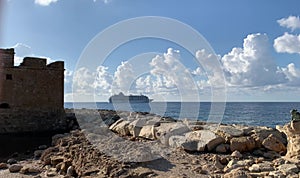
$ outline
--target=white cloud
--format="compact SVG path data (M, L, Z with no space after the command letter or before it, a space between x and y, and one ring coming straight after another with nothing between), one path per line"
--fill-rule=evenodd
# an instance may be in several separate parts
M137 93L153 93L153 77L151 75L148 75L140 77L136 80L136 85Z
M198 76L200 76L205 75L205 71L200 67L197 67L195 70L191 71L192 74Z
M225 86L226 80L225 82L224 72L222 66L222 65L220 62L220 56L208 53L206 50L202 49L203 50L198 50L196 53L196 57L200 62L202 66L204 71L205 71L205 75L207 75L208 79L208 83L210 83L210 86L216 88L221 88Z
M104 66L98 66L96 70L97 71L92 71L87 68L83 67L80 68L76 70L73 74L73 85L72 89L73 89L72 93L68 93L69 97L72 94L74 101L84 101L105 100L110 96L111 92L110 92L112 84L112 75L110 75L107 71L108 68ZM70 99L70 97L67 98Z
M47 60L47 64L49 64L57 61L59 60L53 60L52 58L44 56L40 56L30 55L33 56L40 58L43 58Z
M65 68L64 75L64 82L66 83L70 83L71 81L71 79L73 75L73 71L66 69Z
M96 75L96 73L92 72L88 69L84 67L83 67L81 68L80 68L74 72L73 81L73 92L80 93L89 93L93 92L94 88L94 83Z
M147 76L142 77L144 76L138 78L136 81L136 88L139 89L146 89L148 87L152 86L152 82L151 75L147 75Z
M94 84L95 88L97 88L103 90L109 90L111 88L112 80L112 76L107 72L108 68L109 67L102 66L98 66L97 69L96 78Z
M232 51L222 57L222 61L223 65L226 75L227 81L230 85L237 86L247 86L251 87L256 86L261 86L278 84L284 82L285 82L285 77L281 70L277 66L271 54L271 50L268 38L266 34L256 33L258 34L250 34L244 39L243 48L233 48Z
M82 67L76 70L73 75L73 84L74 88L78 89L78 91L85 92L85 93L90 92L94 92L94 89L105 90L109 90L112 82L112 77L107 71L108 68L104 66L98 66L95 72L89 70L88 68Z
M288 80L289 80L288 85L293 86L297 86L297 88L300 84L300 69L297 69L294 64L295 63L290 63L286 68L282 68L283 72L286 76Z
M127 94L132 94L143 93L153 98L164 98L168 100L194 101L200 98L210 100L212 96L212 91L213 85L226 84L231 87L228 90L228 95L234 100L250 100L254 98L259 99L264 96L272 98L270 93L283 92L284 88L291 88L300 85L300 71L293 63L283 68L277 66L274 59L271 54L271 45L266 34L251 34L246 37L242 48L234 48L227 54L222 57L208 53L204 50L198 50L195 55L202 65L194 70L187 69L181 62L180 51L169 48L166 53L154 57L149 64L151 68L150 73L145 73L141 76L135 76L134 65L130 61L122 62L117 68L113 75L108 72L108 67L103 66L99 66L94 73L85 68L81 68L74 73L74 86L78 88L74 91L75 97L83 101L84 98L95 99L101 95L101 100L106 100L110 95L121 91ZM71 75L71 73L66 72L66 75ZM224 72L226 77L224 82Z
M23 61L23 57L17 56L15 56L14 59L14 64L15 66L19 66L22 62Z
M196 81L198 88L202 90L206 89L210 87L210 82L207 80L200 80Z
M285 34L279 37L274 40L274 45L273 45L276 51L280 53L291 53L289 54L295 53L299 53L300 55L300 35L295 35L287 33L285 33Z
M103 3L106 4L110 3L112 0L102 0ZM98 0L93 0L95 2Z
M21 43L17 43L17 44L11 47L15 49L14 64L16 66L17 66L22 62L24 57L28 56L32 56L32 54L31 47L27 45Z
M47 6L53 3L55 3L59 0L35 0L35 4L37 4L43 6Z
M121 65L118 66L116 71L114 74L114 78L112 92L116 93L121 92L127 93L130 89L134 83L135 78L133 69L131 64L127 61L126 62L122 62Z
M18 43L11 48L14 48L15 50L15 55L18 56L23 56L21 57L32 55L31 47L25 44L21 43Z
M151 69L150 73L154 78L152 83L153 89L155 93L168 92L174 92L181 97L180 99L184 100L188 100L193 97L198 96L198 90L197 85L193 78L191 73L180 61L181 57L180 56L180 51L169 48L166 53L162 55L158 55L152 59L150 63Z
M106 4L111 2L113 0L104 0L102 1Z
M170 100L175 100L188 101L195 100L199 97L198 84L196 80L194 80L192 72L195 73L201 69L192 71L184 66L181 61L180 51L169 48L165 54L155 56L149 63L150 67L150 73L141 75L137 77L135 81L135 86L131 92L140 93L145 93L151 97L160 99L164 98Z
M180 52L177 50L173 50L172 48L168 48L167 53L162 54L164 56L158 55L151 60L150 65L153 69L149 72L158 79L156 83L157 87L162 88L160 87L167 88L173 88L177 86L179 87L185 85L181 85L183 78L180 77L186 77L187 72L183 65L179 62L180 56Z
M298 15L298 17L294 16L290 16L287 18L283 18L279 20L276 21L278 22L280 26L288 28L290 28L292 31L298 28L300 28L300 19Z

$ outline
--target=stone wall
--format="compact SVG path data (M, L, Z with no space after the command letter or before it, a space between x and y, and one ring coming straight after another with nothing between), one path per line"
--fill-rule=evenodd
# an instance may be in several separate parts
M0 71L0 80L2 80L2 83L0 87L0 103L7 103L13 108L27 108L54 109L63 108L63 95L64 87L63 89L64 76L63 72L64 72L63 62L56 62L51 64L39 67L26 66L22 66L11 68L5 68ZM10 75L11 78L7 79L7 75ZM34 60L38 61L37 59Z
M64 62L60 61L54 62L47 65L47 59L43 58L29 57L25 57L19 66L14 66L14 49L0 49L0 134L7 133L40 132L48 131L65 130L67 125L64 109Z
M8 104L10 108L35 109L49 110L63 109L64 100L64 62L60 61L54 62L47 65L47 59L41 58L29 57L25 57L22 63L18 66L13 66L14 56L14 49L0 49L0 104L3 103Z
M0 49L0 67L13 67L14 63L14 49L12 48L10 49Z
M38 110L16 109L0 109L0 134L20 133L27 132L45 132L50 131L50 132L63 130L67 130L68 123L66 119L64 110Z

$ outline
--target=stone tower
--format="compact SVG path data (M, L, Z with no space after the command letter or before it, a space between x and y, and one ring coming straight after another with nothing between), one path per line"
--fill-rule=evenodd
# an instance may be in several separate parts
M47 65L47 59L28 57L24 58L22 63L18 66L14 66L14 49L0 49L0 133L12 132L43 131L51 130L59 127L58 122L62 122L62 119L64 111L64 62L60 61L51 63Z

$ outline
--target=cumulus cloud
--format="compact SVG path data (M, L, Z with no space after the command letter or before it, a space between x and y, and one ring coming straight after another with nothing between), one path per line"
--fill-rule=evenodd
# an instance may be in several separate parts
M92 72L88 69L84 67L83 67L81 68L80 68L74 72L73 81L73 87L76 93L77 92L81 93L79 92L85 93L92 92L92 91L94 88L94 83L96 75L96 73L94 72Z
M148 75L140 77L136 80L136 85L137 93L148 93L148 94L153 92L153 79L151 75Z
M208 78L208 82L211 86L212 87L217 88L224 87L226 82L225 80L224 73L222 66L222 65L220 62L220 56L209 53L206 50L202 49L203 50L198 50L196 53L196 57L200 62L202 66L204 71ZM195 72L193 73L197 72L198 68L197 68ZM203 82L199 82L202 83L203 85Z
M142 89L146 88L146 87L151 85L151 77L152 76L148 75L144 77L139 77L136 81L136 88Z
M198 95L198 90L196 82L195 82L191 73L189 69L184 66L180 61L181 57L180 55L180 51L169 48L166 53L162 55L158 55L151 60L150 65L152 68L150 72L152 76L152 86L155 93L161 93L165 92L168 93L172 93L180 96L182 100L188 100L194 97L194 100ZM151 79L148 76L147 80Z
M280 26L284 27L289 28L293 31L296 29L300 28L300 19L298 15L298 17L294 16L290 16L287 18L283 18L276 21L278 22Z
M73 83L72 87L73 91L69 93L67 99L70 100L72 94L72 99L75 101L92 101L96 99L97 100L105 100L110 96L111 92L112 79L112 75L109 74L107 70L108 68L104 66L98 66L95 72L85 67L82 67L73 72L73 78L72 83Z
M126 62L122 62L121 65L118 66L116 71L114 74L113 87L112 89L114 93L123 92L127 93L134 83L135 78L133 68L131 64L127 60Z
M283 72L286 76L288 80L289 80L288 85L293 86L297 86L297 88L300 84L300 69L298 69L296 68L294 63L291 63L286 66L288 67L282 68Z
M193 71L189 69L181 63L181 58L180 51L169 48L166 53L160 54L162 55L157 55L153 58L151 60L149 64L150 66L150 72L141 76L137 76L135 83L135 93L146 93L151 96L151 94L155 98L169 98L167 99L186 101L196 100L199 96L197 81L194 80L194 76L200 73L200 69L196 69Z
M163 87L164 88L185 87L188 87L189 89L193 89L194 85L191 75L189 71L180 61L180 53L178 50L174 50L171 48L169 48L166 54L165 52L162 56L158 54L155 58L154 57L150 63L151 67L152 65L152 70L149 72L154 76L159 79L156 84L159 88Z
M14 48L15 50L15 54L18 56L25 56L32 55L32 52L31 47L25 44L21 43L18 43L11 48Z
M22 62L24 57L27 56L32 56L32 54L31 47L25 44L19 43L18 43L15 45L11 47L15 49L14 64L15 65L17 66L18 65Z
M300 54L300 35L296 35L285 32L284 35L281 36L276 38L274 41L273 47L275 48L276 52L281 53L288 53L293 54L291 53L296 53ZM296 29L300 29L300 18L295 16L290 16L287 18L283 18L277 21L279 24L281 26L292 29L293 32Z
M71 81L71 79L73 75L73 71L66 69L64 72L64 82L66 83L70 83Z
M112 77L108 72L108 67L102 66L98 66L96 72L96 77L94 85L96 89L97 88L98 88L106 90L110 89L112 82Z
M180 51L169 48L166 53L154 57L149 64L150 68L149 73L145 73L141 76L136 76L135 67L130 61L123 62L119 65L114 73L110 74L107 67L100 65L94 73L85 68L82 68L73 73L74 77L74 84L77 88L76 92L85 94L81 96L89 96L93 95L96 97L97 93L104 95L106 100L110 94L121 92L128 94L145 93L151 97L156 95L162 98L172 99L184 101L199 100L200 97L210 99L212 95L212 88L219 85L224 87L230 86L228 90L230 96L244 99L250 98L255 95L257 98L265 92L275 92L287 87L291 88L300 85L300 71L293 63L283 67L277 66L274 59L271 54L271 47L267 35L258 33L248 35L245 39L242 47L236 47L222 57L218 55L211 54L204 50L198 50L195 54L196 58L200 61L201 66L192 70L185 67L181 62Z
M89 97L93 95L96 97L96 95L107 96L107 97L111 94L115 94L121 92L128 94L131 88L135 89L135 81L134 72L132 66L129 62L122 62L117 68L113 75L108 72L108 67L102 66L97 67L96 71L92 71L84 67L78 69L74 72L73 77L73 91L77 98L79 98L84 95Z
M156 77L157 81L155 84L156 84L156 87L161 88L172 88L176 86L177 81L177 77L172 76L177 74L170 72L174 69L172 68L178 65L174 64L178 62L176 57L179 57L179 51L176 51L172 49L168 49L168 52L163 55L164 56L158 55L154 58L152 60L150 63L150 66L153 67L150 73ZM177 71L179 68L177 66Z
M295 35L287 33L285 33L285 34L279 37L274 40L274 45L273 45L276 51L280 53L288 53L293 54L291 53L296 53L300 54L300 35Z
M108 67L102 66L98 66L96 70L97 71L90 71L88 68L82 67L78 69L73 73L67 72L70 76L73 75L73 86L79 92L83 92L87 93L90 92L94 92L95 89L100 90L105 90L109 91L111 87L112 83L112 75L110 75L107 71Z
M232 51L222 57L222 61L228 83L232 86L261 86L278 84L285 81L285 77L281 70L277 66L271 54L271 49L267 35L258 33L256 34L250 34L244 39L243 48L233 48Z
M205 75L205 71L200 67L197 67L195 70L191 71L191 75L192 74L196 76L200 76Z
M48 6L53 3L55 3L59 0L35 0L35 4L37 4L43 6Z
M67 95L67 93L72 93L72 85L73 71L69 70L70 69L65 69L64 74L64 91ZM73 100L69 97L65 98L68 99L65 101L69 101Z

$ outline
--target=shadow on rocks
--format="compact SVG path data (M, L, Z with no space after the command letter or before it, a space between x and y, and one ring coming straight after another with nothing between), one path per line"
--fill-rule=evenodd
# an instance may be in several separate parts
M167 160L163 158L159 158L161 159L158 159L151 161L139 163L136 164L137 167L142 166L140 167L145 167L151 169L161 171L168 171L174 167L176 166Z

